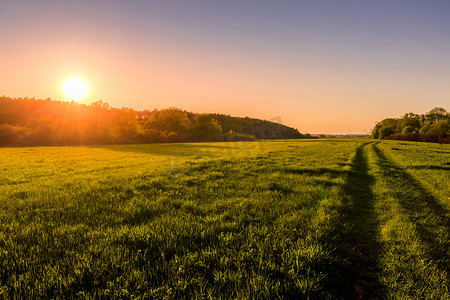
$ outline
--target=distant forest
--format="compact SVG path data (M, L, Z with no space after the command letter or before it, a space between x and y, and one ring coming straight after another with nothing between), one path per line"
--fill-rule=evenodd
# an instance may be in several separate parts
M436 107L425 114L406 113L405 115L399 118L387 118L377 123L372 132L373 139L390 139L416 141L446 143L450 143L450 115L444 108Z
M11 98L3 96L0 100L0 146L88 145L103 144L178 142L240 141L248 141L258 139L275 139L310 138L309 134L303 135L297 130L277 123L247 117L243 118L217 114L198 114L175 108L136 111L130 108L115 108L100 100L89 105L72 102L55 101L50 99L43 100L31 98Z

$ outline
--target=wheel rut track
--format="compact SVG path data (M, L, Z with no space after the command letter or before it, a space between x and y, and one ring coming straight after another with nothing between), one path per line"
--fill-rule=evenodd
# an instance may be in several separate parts
M333 255L346 264L330 266L333 283L327 289L334 289L344 299L381 299L382 286L378 278L379 270L378 255L381 248L378 236L380 231L377 216L374 209L375 195L371 191L376 179L371 175L366 153L369 143L364 143L357 148L354 156L350 163L350 168L342 171L345 179L340 189L341 203L338 210L337 217L333 222L334 230L326 237L329 244L329 239L333 239L333 243L336 247Z
M417 180L410 174L398 165L381 149L374 143L372 147L376 157L378 166L381 173L381 179L391 184L390 191L400 206L405 217L414 227L416 233L421 242L432 247L425 247L425 256L429 263L433 264L443 272L449 273L450 269L450 221L448 209L443 205Z
M352 291L351 295L353 299L380 299L379 291L382 287L378 279L378 253L375 251L380 248L378 240L379 224L374 209L375 196L372 192L372 187L375 180L369 173L369 166L367 157L365 152L370 143L366 143L357 148L355 156L352 163L351 171L343 188L344 192L349 195L349 207L348 218L352 220L351 229L352 236L348 238L349 245L352 247L352 261L351 265L352 281L351 285Z

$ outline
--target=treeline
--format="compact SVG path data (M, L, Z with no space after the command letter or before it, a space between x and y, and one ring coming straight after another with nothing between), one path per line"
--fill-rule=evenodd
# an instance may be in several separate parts
M428 142L450 143L450 114L443 108L437 107L425 114L406 113L403 117L398 118L388 118L378 122L372 131L373 138L378 139L391 139Z
M0 100L0 146L77 145L110 144L176 142L236 141L263 139L305 138L310 136L301 134L295 129L276 123L250 118L240 118L217 114L196 114L176 108L137 111L129 108L115 108L102 101L98 101L88 105L72 102L54 101L50 99L42 100L31 98L11 98L3 96Z

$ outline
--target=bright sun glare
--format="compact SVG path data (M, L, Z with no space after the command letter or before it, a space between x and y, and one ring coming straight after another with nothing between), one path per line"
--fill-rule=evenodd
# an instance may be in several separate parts
M75 100L77 101L81 99L86 95L87 91L87 87L86 83L82 80L78 78L71 78L67 80L66 80L63 86L63 89L65 93L71 100Z

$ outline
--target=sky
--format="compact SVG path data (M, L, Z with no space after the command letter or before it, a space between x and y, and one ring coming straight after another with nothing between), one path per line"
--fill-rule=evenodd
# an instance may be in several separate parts
M0 95L11 97L30 97L69 101L62 88L66 78L77 77L85 81L88 87L88 95L80 102L88 104L102 99L115 107L130 107L138 110L175 107L198 113L217 113L279 121L304 133L358 134L370 132L376 122L388 117L398 117L407 112L425 113L435 107L450 109L450 0L331 0L327 1L279 0L146 0L0 0Z

